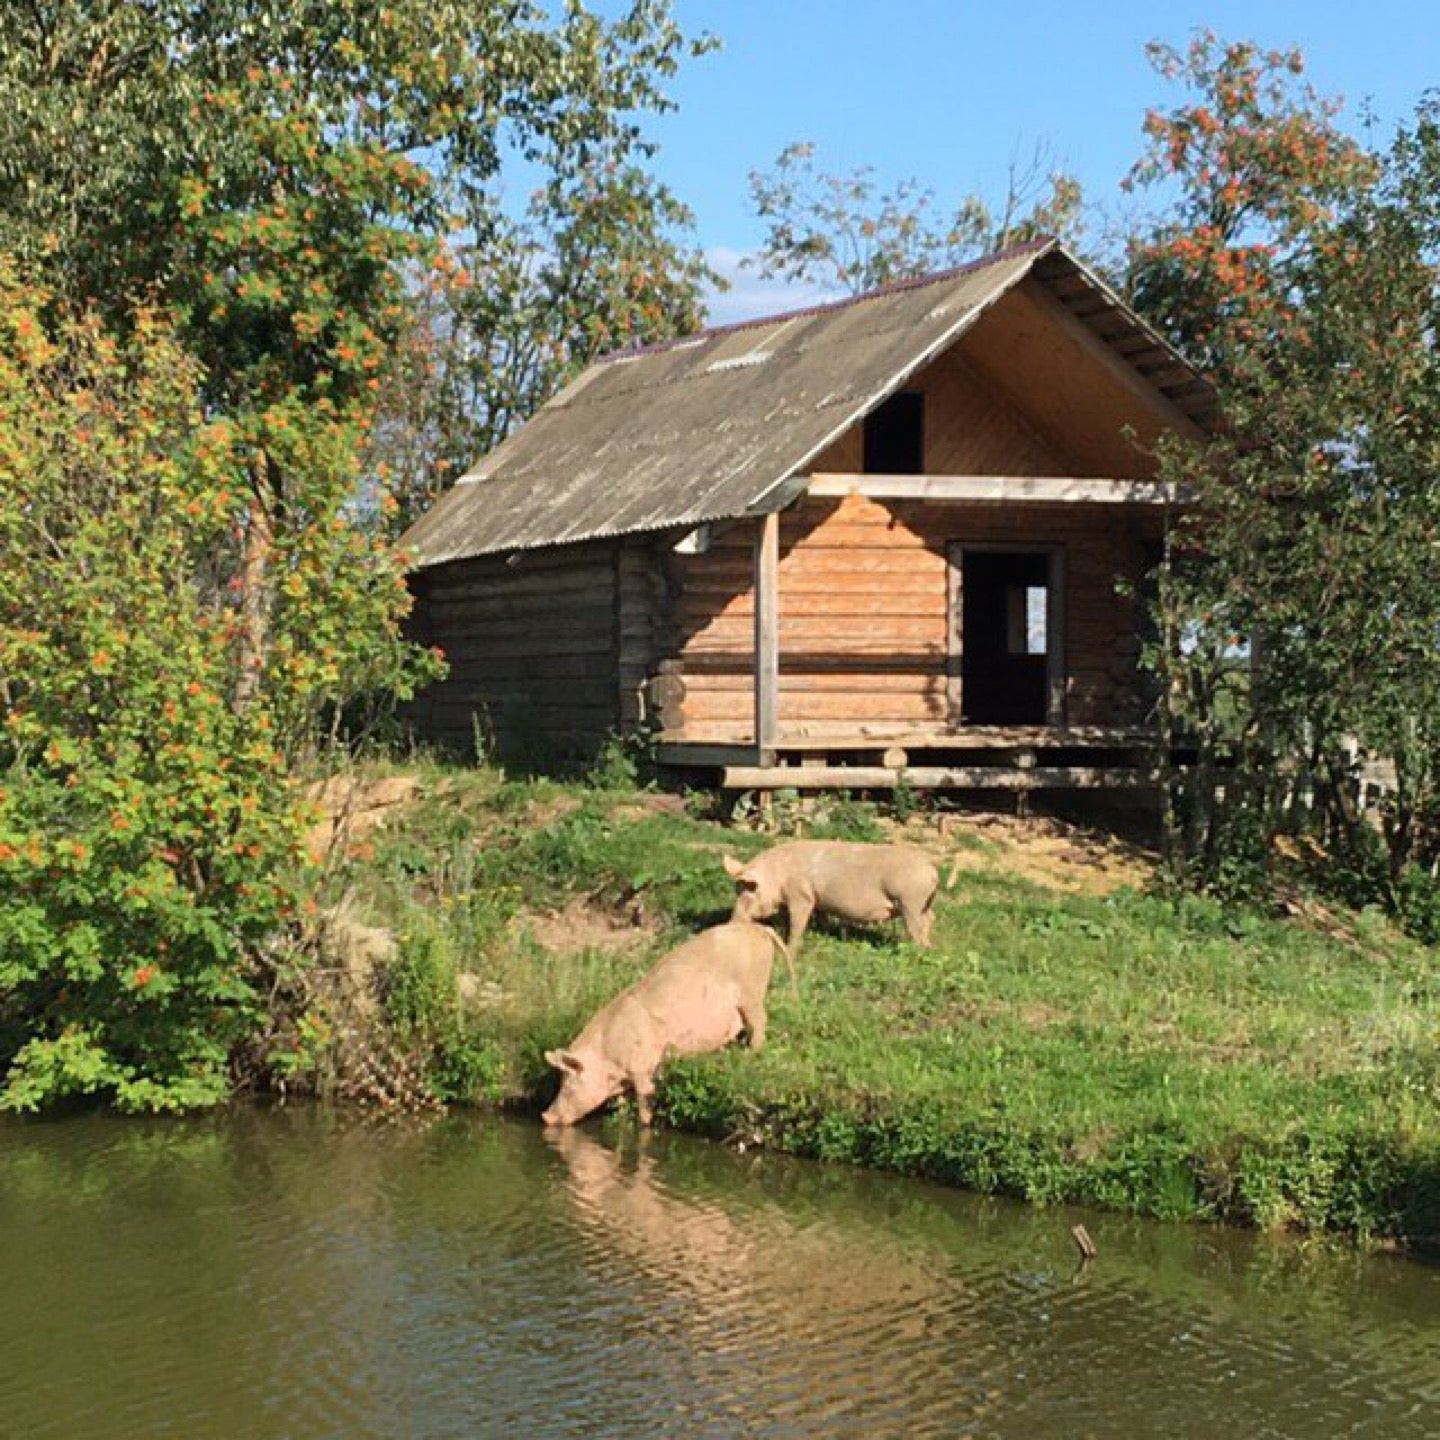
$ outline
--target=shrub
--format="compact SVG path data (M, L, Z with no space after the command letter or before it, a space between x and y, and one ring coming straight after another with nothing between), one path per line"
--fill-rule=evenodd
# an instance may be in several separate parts
M228 423L206 421L198 403L201 375L161 322L142 310L126 341L35 296L0 268L0 759L0 1107L30 1111L73 1096L101 1096L128 1110L175 1109L212 1102L227 1093L231 1055L259 1028L307 879L301 795L289 772L322 707L405 672L392 624L403 603L393 560L362 557L338 509L348 439L342 426L294 421L292 494L314 508L275 554L267 652L246 665L242 533L248 493L244 438Z

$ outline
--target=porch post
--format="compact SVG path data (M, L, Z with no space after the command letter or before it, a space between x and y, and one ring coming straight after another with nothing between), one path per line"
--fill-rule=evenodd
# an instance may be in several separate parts
M1066 679L1067 675L1066 608L1065 600L1067 583L1066 552L1062 545L1050 550L1046 605L1046 724L1052 727L1063 727L1066 722Z
M779 645L778 612L779 512L771 512L764 517L756 539L754 561L755 619L754 730L758 764L771 766L775 761L775 746L778 728Z

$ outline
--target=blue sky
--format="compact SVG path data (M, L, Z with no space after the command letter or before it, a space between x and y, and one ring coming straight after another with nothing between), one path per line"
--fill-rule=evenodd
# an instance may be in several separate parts
M680 109L657 123L660 173L696 212L700 242L727 271L764 233L747 206L747 174L768 165L791 140L813 140L827 169L873 164L885 182L915 176L946 200L969 191L1001 192L1010 158L1042 141L1081 179L1091 200L1121 206L1118 183L1141 148L1140 124L1147 107L1164 102L1167 86L1148 66L1142 47L1152 37L1182 44L1194 27L1208 26L1227 38L1252 38L1268 46L1301 45L1317 88L1346 96L1357 129L1360 102L1371 102L1384 134L1440 81L1440 2L1389 0L1225 3L1066 3L1038 0L1022 5L929 0L676 0L676 11L688 32L713 31L724 40L723 50L687 64L670 87ZM712 304L712 320L737 318L813 298L808 292L764 287L742 274L734 291Z

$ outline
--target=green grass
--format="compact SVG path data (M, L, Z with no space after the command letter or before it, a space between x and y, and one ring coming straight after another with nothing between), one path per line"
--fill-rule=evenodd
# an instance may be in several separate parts
M743 1050L671 1064L662 1077L661 1122L826 1159L875 1166L1043 1202L1078 1201L1154 1215L1387 1236L1440 1233L1440 958L1368 915L1351 918L1333 934L1204 900L1171 901L1128 890L1105 897L1065 895L1001 874L969 877L941 903L933 951L920 951L887 930L812 929L801 965L798 1001L783 982L772 987L770 1045L761 1056ZM498 1058L494 1093L531 1103L548 1093L543 1049L570 1039L588 1015L685 933L726 916L732 895L719 852L754 853L771 839L687 815L644 810L633 795L504 780L478 772L429 778L445 788L377 842L374 857L340 878L404 935L444 935L451 961L497 984L507 998L467 1021L468 1040ZM632 949L549 954L527 937L525 915L585 895L599 908L642 902L660 926L638 934Z

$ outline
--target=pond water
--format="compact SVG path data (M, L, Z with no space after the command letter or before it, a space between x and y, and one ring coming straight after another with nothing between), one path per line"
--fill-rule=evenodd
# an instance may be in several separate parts
M389 1127L318 1109L242 1111L196 1122L131 1122L94 1118L0 1127L0 1436L72 1440L357 1437L732 1436L1216 1437L1433 1437L1440 1433L1440 1271L1409 1260L1306 1247L1268 1237L994 1202L900 1179L727 1150L680 1137L591 1128L549 1141L535 1125L471 1115ZM1097 1263L1079 1270L1068 1227L1082 1217L1101 1250Z

